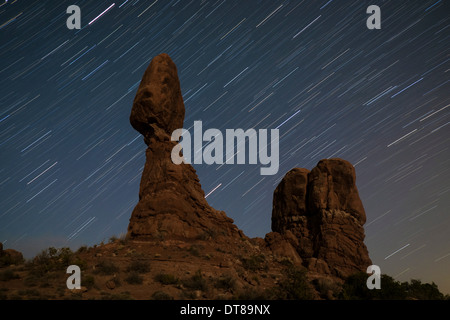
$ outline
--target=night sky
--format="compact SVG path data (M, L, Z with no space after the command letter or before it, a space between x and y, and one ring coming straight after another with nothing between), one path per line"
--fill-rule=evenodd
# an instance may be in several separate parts
M437 283L442 292L450 293L450 246L449 55L449 5L445 0L403 1L324 0L320 1L202 1L198 0L158 1L129 0L111 1L16 1L0 4L0 239L5 247L20 250L29 258L48 246L79 248L82 244L93 245L125 233L132 210L137 203L140 178L145 160L145 145L142 137L129 125L129 116L137 87L146 68L153 57L164 52L169 54L177 66L186 108L184 128L189 129L195 120L202 120L204 129L280 129L280 170L275 176L260 176L260 165L194 165L209 203L216 209L224 210L247 235L263 237L270 229L273 191L286 172L295 167L313 168L322 158L341 157L355 165L359 192L367 213L366 242L373 263L381 267L381 271L403 281L414 278ZM66 8L72 3L81 7L81 30L68 30ZM371 3L381 7L381 30L368 30L366 9Z

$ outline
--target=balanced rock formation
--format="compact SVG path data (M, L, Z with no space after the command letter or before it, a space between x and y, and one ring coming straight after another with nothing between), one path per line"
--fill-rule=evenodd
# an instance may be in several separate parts
M146 151L146 161L140 184L139 201L133 211L129 222L127 238L145 240L166 238L183 239L208 238L211 234L217 237L226 236L240 237L244 235L233 223L233 220L225 215L224 211L218 211L208 205L195 170L190 164L174 164L171 159L171 152L177 141L171 141L172 132L176 129L183 127L185 112L176 66L167 54L160 54L153 59L144 74L134 100L130 118L131 125L144 136L144 140L148 147Z
M185 110L176 66L167 54L161 54L153 59L144 74L134 100L130 118L131 125L142 134L147 145L146 160L140 184L139 201L134 209L129 223L127 237L131 239L146 240L172 239L185 241L191 239L215 239L226 238L226 243L232 244L230 240L246 237L226 214L209 206L195 170L190 164L173 164L171 157L172 150L179 142L170 140L173 131L183 127ZM305 169L295 168L287 173L274 192L272 220L272 232L266 235L265 239L254 239L253 243L270 255L290 257L295 264L306 266L310 272L344 278L358 271L364 271L371 263L364 241L365 212L356 188L354 167L348 162L340 159L321 160L316 167L310 171Z
M340 159L326 159L319 162L317 166L310 171L306 169L295 168L288 172L277 187L274 193L272 219L272 233L266 234L266 242L275 254L287 255L295 261L299 261L311 271L344 278L358 271L365 271L371 263L364 241L364 232L363 225L366 220L365 212L356 187L354 167L347 161Z

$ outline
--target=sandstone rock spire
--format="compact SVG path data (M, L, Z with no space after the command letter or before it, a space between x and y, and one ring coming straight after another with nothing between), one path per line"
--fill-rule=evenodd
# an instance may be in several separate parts
M173 130L183 127L185 111L176 66L169 56L163 53L155 57L150 64L144 74L134 100L130 118L130 122L134 128L144 136L144 140L148 147L146 151L146 161L140 184L139 201L133 211L129 223L127 237L133 239L139 239L144 240L166 238L191 239L202 237L217 236L242 236L242 232L233 224L233 220L225 215L224 211L218 211L208 205L195 170L190 164L175 165L171 159L171 151L177 143L170 140Z

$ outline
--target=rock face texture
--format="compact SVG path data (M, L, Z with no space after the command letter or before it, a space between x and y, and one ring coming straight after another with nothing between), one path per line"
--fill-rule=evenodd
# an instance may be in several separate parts
M266 241L269 247L276 253L288 253L295 261L299 261L311 271L344 278L358 271L365 271L371 263L364 241L364 232L363 225L366 220L365 212L355 184L355 171L353 166L347 161L340 159L328 159L319 161L317 166L310 171L305 169L295 168L288 172L277 187L274 193L272 219L272 228L273 232L266 235Z
M266 241L271 249L283 246L285 251L289 248L294 248L297 254L289 254L296 260L301 260L303 265L313 272L328 274L343 278L359 271L364 271L372 264L366 247L364 243L364 231L363 226L366 221L366 215L355 184L356 177L354 167L347 161L340 159L327 159L319 162L315 168L310 170L295 168L288 172L275 190L273 200L272 223L272 232L266 236Z
M130 118L131 125L144 136L144 140L148 147L146 151L146 161L140 184L139 201L132 213L129 224L127 238L146 240L152 239L171 238L190 239L226 236L243 237L242 232L233 224L233 220L223 212L210 207L206 200L195 170L190 164L174 164L171 159L171 152L177 141L171 141L172 132L176 129L183 127L185 112L176 66L167 54L161 54L154 58L145 72L134 100Z

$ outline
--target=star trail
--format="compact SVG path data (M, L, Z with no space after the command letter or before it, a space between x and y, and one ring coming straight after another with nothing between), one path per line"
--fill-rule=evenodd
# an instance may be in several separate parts
M257 165L194 165L209 203L215 208L226 212L247 235L262 237L270 230L273 191L286 172L295 167L313 168L320 159L334 157L346 159L355 165L358 189L366 211L365 239L372 261L385 273L404 281L414 278L437 283L443 292L450 293L450 233L449 70L450 62L448 1L407 1L270 1L266 0L158 1L129 0L111 1L29 1L17 0L0 3L0 239L5 247L19 250L29 257L50 246L78 248L82 244L92 245L125 232L132 210L138 201L139 182L145 159L145 145L142 137L128 124L132 102L143 73L153 57L164 52L169 54L177 66L186 108L185 129L192 128L194 121L202 120L204 128L280 129L280 169L275 176L261 176ZM381 30L369 30L366 26L368 5L378 5L381 9ZM66 26L68 5L78 5L81 10L81 30L69 30Z

